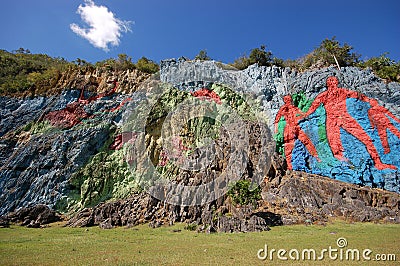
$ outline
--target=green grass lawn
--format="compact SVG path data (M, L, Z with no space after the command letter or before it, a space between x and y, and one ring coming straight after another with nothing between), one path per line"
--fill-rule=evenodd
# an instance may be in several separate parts
M263 261L257 258L257 252L267 244L269 249L284 249L288 252L292 249L296 249L300 252L304 249L315 249L319 257L321 249L338 248L336 241L340 236L346 238L348 245L341 250L352 249L364 250L368 248L372 250L371 259L378 253L385 254L396 254L397 263L400 259L400 225L363 223L350 224L338 221L326 226L313 225L309 226L302 225L273 227L271 231L259 233L207 234L184 230L184 224L178 224L171 227L164 227L153 229L145 225L132 228L119 228L108 230L102 230L97 227L89 228L66 228L58 224L52 224L51 227L40 229L30 229L18 226L0 229L0 265L305 265L309 264L318 265L399 265L393 262L360 261L356 262L341 260L330 260L327 253L324 260L313 262L309 260L294 261L290 259L286 261L279 260L275 252L272 263L269 259Z

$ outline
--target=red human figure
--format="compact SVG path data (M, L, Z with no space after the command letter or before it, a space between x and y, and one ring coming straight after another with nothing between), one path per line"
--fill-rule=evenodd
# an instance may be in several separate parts
M389 116L396 121L400 123L400 119L394 116L389 110L384 107L379 105L375 99L370 99L371 108L368 111L368 115L371 125L374 129L376 128L381 141L382 145L384 149L384 153L386 154L390 152L390 149L387 136L387 129L389 130L399 138L400 138L400 130L395 127L387 116Z
M300 116L302 113L300 109L293 105L291 95L287 95L283 97L285 103L280 109L277 114L275 120L275 132L277 132L277 126L279 121L281 117L284 117L286 124L284 131L284 135L285 155L287 161L288 169L292 171L292 152L294 148L295 144L295 140L298 139L303 143L310 153L312 155L318 159L317 152L312 142L309 138L304 132L298 123L298 121L303 118Z
M308 116L312 113L322 104L324 105L326 113L326 131L328 142L331 148L334 157L340 160L344 160L343 153L344 149L340 137L340 130L341 128L357 138L365 145L368 152L371 156L377 169L381 170L389 168L390 169L396 169L395 165L385 164L382 162L372 140L369 136L354 118L349 115L347 111L346 100L348 98L356 98L368 102L370 99L363 94L343 88L338 88L338 79L332 76L327 78L327 90L318 95L304 116Z

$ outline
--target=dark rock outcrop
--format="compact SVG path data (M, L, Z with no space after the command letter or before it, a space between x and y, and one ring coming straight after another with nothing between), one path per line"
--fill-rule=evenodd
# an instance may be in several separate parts
M8 228L10 225L10 223L8 219L6 218L8 217L0 217L0 228Z
M217 202L203 206L189 206L185 207L166 204L156 199L145 193L140 193L128 199L108 203L104 203L92 208L87 208L81 211L67 222L68 226L78 227L97 226L104 229L109 229L118 226L125 226L129 227L145 223L149 223L150 227L158 227L162 225L169 225L178 222L184 222L190 224L197 224L199 231L205 231L209 230L217 232L241 232L268 231L270 225L280 225L279 216L267 213L254 212L254 208L250 206L237 207L226 201L226 205L220 205L219 209L216 208Z
M37 206L26 208L22 208L15 212L9 213L5 218L9 221L13 223L22 223L20 225L34 228L38 228L44 225L62 220L62 217L56 211L52 210L46 205L35 205Z

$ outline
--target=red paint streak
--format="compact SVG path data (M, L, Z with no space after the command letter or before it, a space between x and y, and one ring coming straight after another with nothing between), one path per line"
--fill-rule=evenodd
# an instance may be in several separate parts
M122 148L125 143L128 143L133 144L136 139L137 135L137 133L135 132L123 132L123 133L116 135L112 144L110 144L109 149L114 150L118 150Z
M338 79L332 76L327 78L327 90L318 95L304 116L308 116L312 113L322 104L324 105L326 113L326 130L328 142L335 157L340 160L346 160L343 156L344 149L340 137L340 129L342 128L362 142L366 147L367 150L374 162L376 168L380 170L387 169L396 169L395 165L386 164L382 162L372 140L369 136L353 117L351 117L347 111L346 102L346 98L356 98L368 102L371 100L363 94L343 88L338 88Z
M132 100L132 98L127 98L123 100L118 106L113 108L110 110L108 111L112 112L120 110L120 108L124 106L127 102Z
M84 110L84 106L98 99L114 94L118 86L118 82L114 81L114 87L110 91L93 96L88 99L84 99L84 89L81 90L80 96L77 101L69 104L63 109L55 111L50 112L46 114L45 119L49 121L52 126L63 128L70 128L78 124L84 119L91 117L93 117Z
M177 137L173 139L173 141L174 147L178 147L178 151L187 151L191 149L187 147L183 144L183 143L182 139L179 137Z
M121 149L123 145L123 141L122 134L118 134L115 138L113 142L109 147L110 150L117 150Z
M368 114L371 125L374 129L376 128L382 144L384 149L384 154L390 153L390 149L387 136L387 129L389 130L399 138L400 138L400 131L392 124L390 120L387 116L389 116L396 121L400 123L400 119L394 116L389 110L384 107L379 105L377 101L373 99L370 100L371 107L368 111Z
M280 109L277 114L275 120L275 132L277 132L277 125L281 117L284 117L286 124L284 131L284 135L285 155L287 161L288 169L292 171L292 152L294 148L296 139L299 139L305 146L309 150L310 154L318 159L318 155L315 147L310 139L304 132L301 128L298 122L302 118L301 114L303 114L300 109L293 105L291 95L287 95L283 98L285 103Z
M138 135L138 132L124 132L123 131L122 136L123 143L128 143L133 144L136 139Z
M102 98L105 97L109 96L113 94L114 94L117 89L118 85L118 82L114 80L113 82L114 84L114 88L109 91L95 95L87 99L84 99L84 88L82 88L78 102L83 104L85 105Z
M209 101L213 101L218 104L220 104L222 103L220 98L218 94L213 91L210 90L206 88L204 88L199 90L198 90L192 93L191 94L195 97L202 99L208 100Z
M164 151L163 150L160 154L159 166L163 167L168 163L169 159L167 153Z
M90 115L83 109L83 105L82 105L78 102L73 102L75 103L68 104L64 109L56 111L49 112L44 118L50 122L52 126L63 128L70 128L81 122L82 119L85 119L90 117Z

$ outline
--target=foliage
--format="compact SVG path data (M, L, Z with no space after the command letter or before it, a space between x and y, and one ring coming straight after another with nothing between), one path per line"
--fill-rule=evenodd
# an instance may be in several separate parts
M105 68L111 71L125 71L131 69L137 69L144 72L149 73L156 73L159 69L159 68L158 64L153 61L148 59L145 57L140 58L136 63L133 63L131 57L126 55L127 54L119 54L118 59L112 58L97 62L96 61L95 67Z
M158 72L159 70L159 65L153 61L145 57L141 57L136 63L136 68L141 71L152 74Z
M32 54L29 49L20 48L11 52L0 50L0 95L13 95L17 96L41 94L49 93L53 90L65 71L77 68L83 71L93 70L95 68L105 68L111 71L124 71L130 69L136 69L148 73L155 73L159 71L159 65L153 61L144 57L141 58L134 64L131 57L125 54L119 54L117 59L112 58L97 62L94 65L80 58L73 61L69 62L62 58L54 58L44 54ZM230 64L233 68L241 70L245 69L249 66L256 63L260 66L268 66L275 65L281 67L288 67L302 71L312 68L327 67L327 66L336 65L336 60L340 67L355 66L362 68L371 68L377 76L389 82L396 81L400 81L400 63L390 59L385 53L378 57L373 57L364 61L359 61L360 55L352 52L353 47L346 43L342 44L334 37L324 39L317 48L307 55L301 58L293 60L291 59L284 60L273 56L271 52L266 50L266 46L262 45L258 48L252 49L249 55L243 55ZM201 50L195 58L197 60L211 60L206 50Z
M240 180L231 185L227 194L232 200L235 204L243 205L247 205L250 204L255 205L260 198L261 200L261 190L259 186L256 186L258 187L252 189L251 185L255 185L248 180Z
M0 94L15 94L22 93L27 90L31 90L33 91L37 88L47 89L49 87L53 86L59 77L60 73L68 68L72 64L61 58L53 58L44 54L31 54L29 50L21 48L11 53L4 50L0 50Z
M260 48L256 48L252 49L249 56L244 55L241 57L235 60L231 65L240 70L244 69L251 65L256 63L260 66L270 66L272 65L274 61L272 57L272 52L268 51L266 51L266 46L261 44ZM276 62L279 59L275 59Z
M266 47L265 45L261 45L260 48L256 48L251 50L249 57L250 63L252 64L256 63L260 66L270 66L272 62L272 54L270 51L266 51Z
M320 46L304 57L304 58L299 60L301 71L315 66L320 67L327 67L331 65L336 65L336 60L340 67L353 66L357 63L360 57L358 54L351 52L354 48L346 43L342 45L337 41L335 36L330 39L327 38L321 42Z
M234 61L231 65L237 69L241 70L245 69L249 66L251 65L249 58L245 55L243 55Z
M97 68L105 68L112 71L123 71L136 68L141 71L148 73L154 73L159 70L159 66L153 61L143 57L138 60L136 64L132 62L132 58L124 54L119 54L117 59L112 58L97 62L94 65L84 59L78 58L70 63L62 58L54 58L44 54L31 54L29 49L19 48L11 53L4 50L0 50L0 95L10 95L21 96L30 93L31 95L40 94L46 94L56 87L57 83L65 71L72 69L79 69L83 71L91 71Z
M128 56L125 54L119 54L117 59L111 58L102 61L96 62L95 67L99 67L101 68L103 67L109 70L118 71L125 71L129 69L135 69L136 67L134 63L132 62L132 58Z
M283 66L281 67L288 67L292 69L296 69L300 70L300 65L301 65L300 61L304 59L287 59L283 61Z
M362 68L371 68L378 77L390 82L400 82L400 62L396 62L387 56L387 52L378 57L373 57L364 61L359 61L360 55L353 52L352 53L353 47L346 43L342 44L334 37L323 40L319 46L310 53L302 58L296 59L297 60L288 59L282 62L278 59L273 58L279 62L273 64L280 66L281 62L283 67L288 67L302 71L317 67L327 67L332 65L336 65L335 57L340 67L355 66Z
M73 64L74 62L77 66L82 67L88 66L92 66L93 65L85 60L78 58L77 59L72 61Z
M396 82L400 82L400 61L396 63L394 60L390 59L387 55L389 53L385 53L378 57L373 57L365 61L358 64L359 67L366 68L368 67L372 69L377 76L388 81Z
M197 224L193 222L193 223L188 224L183 228L186 230L190 231L194 231L196 230L198 225Z
M279 67L285 67L285 61L283 59L275 57L273 57L272 61L272 65Z
M212 60L211 57L209 57L206 50L202 50L195 56L195 60L200 60L205 61Z

